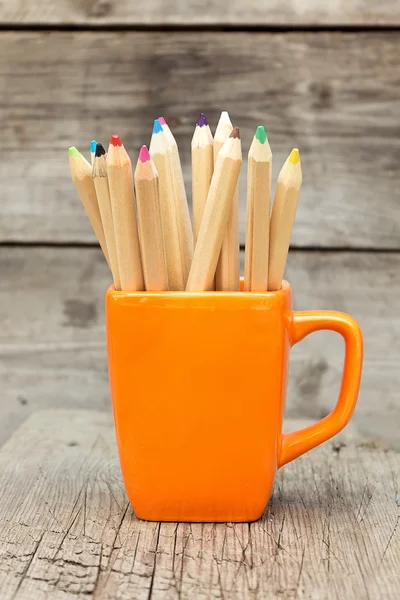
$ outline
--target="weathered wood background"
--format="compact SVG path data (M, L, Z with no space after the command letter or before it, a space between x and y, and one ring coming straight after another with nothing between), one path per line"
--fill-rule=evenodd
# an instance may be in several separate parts
M295 308L331 308L349 312L359 320L365 333L366 353L363 383L354 421L364 434L383 439L400 449L400 321L398 314L400 251L400 4L396 0L331 2L312 0L227 2L210 3L152 0L142 4L128 0L57 1L1 0L0 5L0 117L4 142L0 171L0 367L2 386L0 441L4 441L29 413L46 407L110 408L104 341L103 295L110 279L68 175L66 148L73 143L85 152L93 136L106 142L111 132L118 131L135 159L139 146L149 140L153 117L166 115L179 141L190 196L189 147L196 116L203 109L214 125L221 109L227 108L241 130L246 150L257 123L265 123L274 150L274 177L293 144L301 147L304 182L286 277L294 284ZM332 334L318 333L293 349L287 415L316 419L330 411L338 393L343 351L342 342ZM241 240L243 244L245 177L241 179Z
M400 4L398 0L290 0L221 0L217 2L168 0L0 0L0 118L4 147L0 164L0 377L0 587L1 600L137 599L306 600L391 600L398 597L400 428L400 276ZM265 123L274 153L274 178L293 144L301 148L304 182L286 275L293 285L295 309L329 308L348 312L359 320L365 335L365 364L359 402L351 425L335 439L283 469L263 518L252 525L206 525L142 523L136 520L127 502L118 466L111 415L105 350L104 291L112 281L69 178L66 148L74 143L85 153L93 136L106 143L111 132L118 131L135 160L140 145L149 141L153 118L166 115L178 140L190 197L190 139L198 112L203 109L214 126L221 109L227 109L242 132L245 153L257 124ZM292 350L286 427L293 429L322 417L330 411L338 395L343 358L343 342L334 333L317 333ZM241 240L244 244L245 177L241 178Z
M190 141L199 108L204 109L211 123L216 124L221 107L229 108L233 121L241 127L245 156L257 124L264 121L274 151L274 177L294 144L301 148L304 182L293 240L295 246L398 248L400 237L400 174L398 166L400 127L399 58L400 32L339 33L335 32L266 33L260 32L103 32L18 32L0 34L0 84L7 101L0 106L7 149L0 164L3 200L0 204L0 241L93 242L94 237L72 187L66 161L66 148L74 143L87 153L88 141L94 137L108 143L110 132L119 131L135 162L140 145L149 142L153 118L163 113L173 126L181 149L187 187L190 196ZM244 243L246 164L241 177L241 239Z

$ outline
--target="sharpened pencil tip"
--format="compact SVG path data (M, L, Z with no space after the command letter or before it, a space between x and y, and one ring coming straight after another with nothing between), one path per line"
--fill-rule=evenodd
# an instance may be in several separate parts
M122 146L122 143L120 139L118 134L113 134L110 139L110 144L114 146Z
M220 121L231 125L231 121L229 115L230 114L226 111L222 111L220 117Z
M255 135L256 139L262 144L264 144L266 142L267 138L267 135L264 126L261 125L257 127Z
M159 119L157 119L154 121L153 132L151 133L156 134L161 133L163 130Z
M150 155L146 145L143 145L140 150L139 157L139 161L143 163L144 163L150 160Z
M240 132L239 128L234 128L231 133L229 137L234 138L240 139Z
M81 154L77 149L77 148L73 146L69 148L68 151L69 156L74 157L80 158Z
M94 153L96 150L96 144L97 144L96 140L92 140L90 143L90 149L91 153Z
M288 160L291 164L296 165L300 162L300 157L299 150L296 148L294 148L291 152L288 158Z
M166 125L166 121L164 117L158 117L158 121L159 121L161 125Z
M206 126L208 125L208 121L204 113L200 113L200 115L197 124L200 127Z
M101 143L97 143L96 146L95 151L95 155L96 157L100 157L106 154L106 152L103 145Z

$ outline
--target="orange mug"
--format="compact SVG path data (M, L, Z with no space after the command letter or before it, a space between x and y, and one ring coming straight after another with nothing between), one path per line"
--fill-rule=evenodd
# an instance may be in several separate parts
M337 434L349 421L357 401L362 367L363 347L361 330L355 320L345 314L328 311L293 312L290 285L284 281L281 291L260 293L189 293L181 292L144 293L107 291L106 308L108 358L113 407L120 461L127 494L137 516L144 520L211 522L245 522L260 519L270 497L277 469ZM339 398L333 411L320 421L299 431L286 435L282 433L290 347L316 330L332 330L342 334L346 345L343 377Z

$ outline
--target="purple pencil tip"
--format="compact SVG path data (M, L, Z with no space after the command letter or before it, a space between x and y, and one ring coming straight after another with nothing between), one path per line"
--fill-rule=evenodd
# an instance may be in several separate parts
M208 121L204 113L200 113L200 115L197 124L200 127L206 126L208 125Z

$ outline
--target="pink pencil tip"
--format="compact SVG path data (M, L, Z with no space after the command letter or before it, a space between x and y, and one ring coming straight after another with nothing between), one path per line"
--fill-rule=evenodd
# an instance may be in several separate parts
M114 134L111 136L110 143L114 146L122 146L122 143L120 139L118 134Z
M164 117L158 117L158 121L159 121L161 125L165 125L166 123L166 119L165 121Z
M140 150L139 157L140 162L144 163L150 160L150 155L146 145L143 145Z

